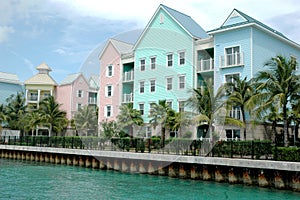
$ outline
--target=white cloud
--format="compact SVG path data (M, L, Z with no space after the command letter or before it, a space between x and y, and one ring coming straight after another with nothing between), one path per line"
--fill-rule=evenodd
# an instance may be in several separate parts
M15 32L14 28L9 26L0 26L0 43L2 43L6 41L8 39L9 35Z

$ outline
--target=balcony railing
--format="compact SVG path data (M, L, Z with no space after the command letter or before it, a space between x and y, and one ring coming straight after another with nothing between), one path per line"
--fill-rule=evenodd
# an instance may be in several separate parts
M129 93L131 94L123 94L123 97L122 102L125 103L129 103L133 102L133 93Z
M243 52L238 52L231 54L227 54L223 56L220 57L220 66L223 67L229 67L240 66L244 65L244 56Z
M89 97L88 102L88 104L97 104L97 98L93 97Z
M204 72L213 71L214 69L214 59L210 58L211 59L202 59L198 61L197 62L197 72Z
M123 75L123 82L129 82L134 80L134 71L132 70L130 71L124 72Z
M28 95L28 101L37 101L38 99L38 95Z

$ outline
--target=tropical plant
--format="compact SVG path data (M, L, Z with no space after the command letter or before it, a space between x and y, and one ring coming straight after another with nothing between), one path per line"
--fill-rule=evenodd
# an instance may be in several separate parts
M165 143L165 131L169 124L168 125L168 120L170 123L170 120L168 118L171 113L171 109L169 105L167 104L166 100L159 100L158 103L153 103L152 107L151 107L149 116L150 120L149 122L155 130L156 128L156 127L160 125L161 129L162 145L163 147Z
M24 126L25 131L31 131L31 135L33 136L34 135L34 131L36 130L38 126L42 124L43 120L42 116L38 111L34 110L30 111L25 114L24 120L25 124L25 128Z
M140 112L139 110L133 108L133 103L127 103L129 104L125 104L120 107L120 112L118 116L117 117L117 121L121 128L122 129L129 127L131 136L133 136L133 130L135 125L138 126L142 126L144 122Z
M106 121L102 121L100 124L102 128L102 133L104 134L100 134L105 138L109 139L113 137L119 137L119 133L121 132L118 125L115 121L111 121L105 120Z
M67 126L68 122L67 118L66 117L66 112L59 109L60 106L55 100L53 96L51 96L47 98L40 102L39 109L40 114L41 114L43 125L48 126L49 130L49 136L53 136L52 135L53 130L56 134L61 132Z
M25 98L23 94L24 93L17 93L16 95L12 95L6 99L7 103L7 106L5 107L7 118L7 127L11 128L9 129L19 130L23 130L24 128L24 124L22 120L23 120L26 111Z
M243 78L245 79L241 79L237 76L234 76L232 82L229 82L224 85L225 90L228 97L227 101L227 105L231 107L236 107L240 108L243 125L244 138L246 141L246 128L247 130L246 123L246 112L250 112L254 107L255 106L253 102L252 97L254 94L254 89L252 86L252 82L251 80L247 81L247 77Z
M92 107L88 106L84 106L75 114L74 118L74 122L77 130L81 130L84 131L86 137L87 135L88 137L88 132L91 131L97 132L98 128L97 123L98 125L98 119L96 113L96 109Z
M258 93L253 96L255 102L257 106L256 109L256 113L260 114L260 113L268 111L272 104L279 102L280 107L283 114L284 134L284 145L288 147L288 124L287 115L288 105L293 95L298 93L300 89L300 76L295 74L296 70L297 63L295 59L288 60L282 56L277 56L270 59L264 66L270 67L267 70L258 72L255 80L259 83L257 87Z
M5 110L5 106L2 104L0 104L0 130L1 132L3 122L5 122L7 118L7 116Z

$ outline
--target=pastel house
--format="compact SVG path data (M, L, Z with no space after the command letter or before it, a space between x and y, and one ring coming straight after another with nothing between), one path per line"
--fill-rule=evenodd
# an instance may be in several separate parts
M24 88L17 75L15 74L8 73L4 72L0 72L0 104L6 104L6 99L12 95L16 95L18 93L24 93Z

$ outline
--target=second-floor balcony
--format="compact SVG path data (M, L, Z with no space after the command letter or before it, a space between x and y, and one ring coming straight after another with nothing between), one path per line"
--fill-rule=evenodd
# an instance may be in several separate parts
M89 97L88 102L88 104L97 104L97 98L93 97Z
M131 94L123 94L122 104L123 103L132 103L133 101L133 93L129 93Z
M27 100L30 101L37 101L38 99L38 95L36 94L30 94L26 97L28 97Z
M220 67L223 68L229 67L242 66L244 65L244 56L243 52L234 52L236 53L229 54L225 54L225 55L220 57Z
M132 70L130 71L124 72L123 75L123 82L129 82L134 80L134 71Z
M206 72L213 71L214 69L214 59L210 58L211 59L202 59L197 61L197 72Z

